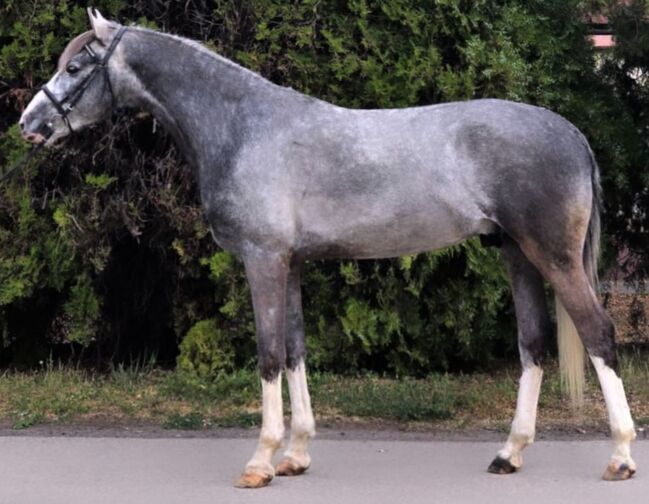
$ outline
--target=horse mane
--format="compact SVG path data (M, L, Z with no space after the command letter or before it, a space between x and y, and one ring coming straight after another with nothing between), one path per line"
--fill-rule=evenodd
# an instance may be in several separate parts
M58 71L64 70L67 64L74 56L80 52L85 45L95 40L95 36L94 31L90 30L79 35L70 41L59 58L57 67Z

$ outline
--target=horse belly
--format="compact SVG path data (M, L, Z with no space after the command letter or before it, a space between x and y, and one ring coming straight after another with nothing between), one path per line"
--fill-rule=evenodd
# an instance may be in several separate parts
M478 233L486 233L493 229L493 225L477 212L468 214L460 208L449 208L430 202L424 207L395 209L379 201L375 205L354 203L350 204L333 200L310 201L301 210L301 221L298 246L296 252L307 257L380 258L393 257L413 254L449 246Z

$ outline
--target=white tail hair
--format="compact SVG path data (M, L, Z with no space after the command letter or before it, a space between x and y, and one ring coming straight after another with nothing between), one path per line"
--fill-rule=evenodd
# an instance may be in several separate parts
M583 394L585 378L585 350L575 326L559 299L555 297L559 361L562 387L567 391L573 406L580 408L583 404Z

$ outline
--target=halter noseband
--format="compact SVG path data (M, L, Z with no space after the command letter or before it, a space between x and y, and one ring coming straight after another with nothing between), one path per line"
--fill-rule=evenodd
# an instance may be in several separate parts
M112 40L108 48L101 59L90 46L90 42L83 47L96 65L87 76L70 92L60 100L56 98L52 92L45 85L41 88L44 93L52 103L62 117L70 132L74 133L68 114L72 111L92 82L97 73L103 70L106 83L111 95L112 108L114 109L116 101L107 69L107 64L117 45L126 31L126 27L122 26Z

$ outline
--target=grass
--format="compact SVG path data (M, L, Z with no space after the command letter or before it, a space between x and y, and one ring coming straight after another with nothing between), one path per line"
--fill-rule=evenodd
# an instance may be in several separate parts
M375 376L369 376L362 378L351 378L329 375L317 375L311 381L314 408L322 407L340 415L348 417L376 418L403 421L413 421L440 420L452 418L454 414L461 406L461 396L454 380L445 375L432 376L425 380L404 379L400 380L381 379Z
M28 373L6 372L0 376L0 423L18 430L42 423L119 424L150 424L172 429L203 429L213 427L251 427L260 425L260 388L257 373L252 370L242 370L222 377L214 382L207 382L175 372L160 370L151 365L116 369L111 373L101 375L82 370L48 364L40 371ZM494 373L480 373L468 375L435 374L423 379L389 379L372 375L348 377L313 372L309 377L313 405L320 424L343 422L371 426L387 422L410 429L507 429L514 413L519 369L514 366ZM546 368L540 402L539 427L605 429L607 421L603 400L593 372L589 373L585 405L582 411L575 413L561 393L556 365L550 364ZM632 411L639 427L649 423L649 355L634 354L622 357L621 368ZM285 413L289 414L289 402L285 388Z

